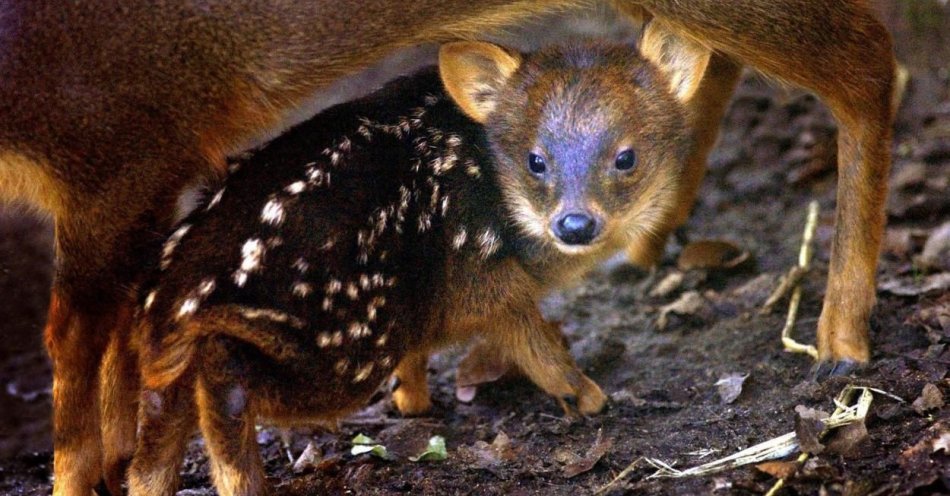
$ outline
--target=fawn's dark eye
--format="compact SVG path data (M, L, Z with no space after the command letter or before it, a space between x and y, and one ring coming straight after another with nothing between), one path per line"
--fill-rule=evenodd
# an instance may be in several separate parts
M546 164L543 158L537 154L534 153L530 153L528 159L528 167L531 172L538 175L543 174L546 170Z
M625 150L617 155L615 161L615 165L616 169L623 171L630 170L636 165L637 161L637 157L635 153L631 150Z

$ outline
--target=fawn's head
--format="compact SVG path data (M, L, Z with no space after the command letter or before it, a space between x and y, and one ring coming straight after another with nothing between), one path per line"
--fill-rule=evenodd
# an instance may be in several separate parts
M584 253L602 246L621 247L639 236L650 235L662 222L675 201L683 161L689 145L685 103L693 96L710 57L674 39L649 37L642 44L642 57L633 46L590 43L545 49L531 54L518 54L485 42L460 42L445 44L440 51L440 71L447 90L468 116L485 125L505 199L521 232L568 254Z

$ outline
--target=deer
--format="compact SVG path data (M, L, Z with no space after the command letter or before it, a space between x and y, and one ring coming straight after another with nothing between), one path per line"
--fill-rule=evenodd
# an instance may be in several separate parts
M424 1L397 4L375 0L352 5L332 2L173 1L147 5L109 0L66 3L43 0L2 0L0 12L0 199L29 203L54 219L56 261L50 306L44 336L53 367L54 495L86 495L102 481L118 481L135 423L113 424L103 419L127 417L135 406L121 400L136 367L129 343L135 295L149 261L159 256L164 235L174 223L174 204L183 187L225 174L228 156L244 151L253 140L285 125L283 120L319 90L402 47L480 37L486 32L552 12L589 8L594 0L488 0L480 2ZM838 123L838 184L835 231L822 310L817 326L818 377L846 373L870 361L868 323L875 299L875 274L883 227L891 132L895 64L890 37L866 0L691 0L608 0L618 17L645 24L645 34L663 41L656 45L671 58L681 53L708 53L710 57L692 57L700 85L687 104L693 140L677 194L677 210L651 239L626 247L630 260L642 264L654 264L666 237L689 216L727 102L744 66L778 80L814 92L831 110Z

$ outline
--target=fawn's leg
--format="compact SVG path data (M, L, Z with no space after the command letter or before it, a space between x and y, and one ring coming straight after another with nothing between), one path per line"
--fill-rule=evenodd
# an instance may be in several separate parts
M857 0L748 0L741 2L673 2L662 0L637 0L674 32L692 38L740 62L783 80L813 91L830 107L839 124L839 151L836 226L824 304L818 326L819 373L841 373L869 360L868 322L875 298L875 273L885 217L884 212L890 157L893 89L896 71L890 35L865 1Z
M718 137L720 124L741 73L741 67L726 57L713 53L698 90L689 102L690 128L693 132L693 143L691 151L684 164L684 169L673 215L654 237L646 237L627 248L628 259L633 263L645 267L655 265L662 256L667 239L672 231L685 224L696 200L700 185L705 174L708 157Z
M599 414L607 401L599 386L581 371L571 355L559 325L545 321L536 308L523 312L518 311L485 325L487 332L484 345L473 350L483 357L487 352L496 354L517 367L533 382L548 394L556 398L567 415L574 414L573 404L579 413L586 415Z
M148 390L142 392L139 412L140 430L136 445L135 454L129 469L129 496L171 496L177 493L180 483L179 471L189 439L194 432L196 423L194 373L186 373L174 382L160 391Z
M121 495L121 485L125 478L125 472L135 450L138 403L140 387L139 372L135 355L130 348L128 335L124 333L115 333L111 339L104 356L100 377L101 418L102 422L101 430L103 449L103 475L106 487L113 496Z
M393 401L398 410L404 415L410 416L423 414L431 409L430 393L427 382L428 351L419 351L409 353L402 359L393 373L395 384L392 395Z
M265 494L267 490L262 462L256 440L255 417L251 408L247 390L237 379L229 343L222 339L210 339L202 349L203 364L197 386L197 405L200 426L210 461L212 475L218 494L222 496L249 496Z

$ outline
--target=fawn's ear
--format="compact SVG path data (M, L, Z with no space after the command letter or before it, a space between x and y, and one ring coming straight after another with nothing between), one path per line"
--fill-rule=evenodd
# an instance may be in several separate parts
M711 50L691 40L686 39L673 33L661 22L655 19L649 22L644 29L640 47L641 54L667 75L671 93L680 101L684 103L688 102L698 89L711 57Z
M520 56L491 43L462 41L443 44L439 54L439 68L442 81L448 93L467 115L477 122L484 123L490 113L494 110L497 100L498 91L521 64Z

